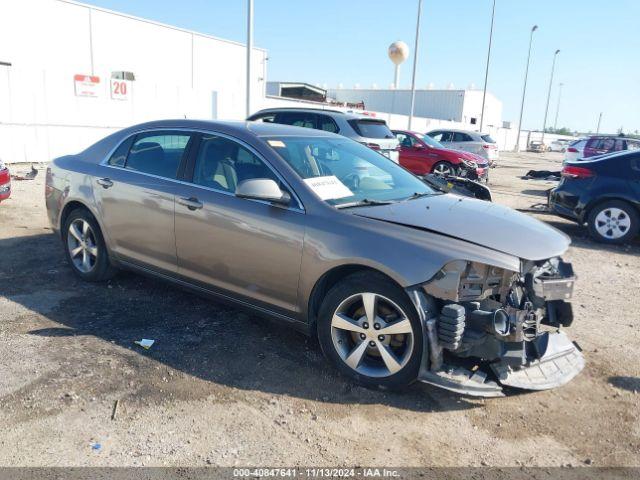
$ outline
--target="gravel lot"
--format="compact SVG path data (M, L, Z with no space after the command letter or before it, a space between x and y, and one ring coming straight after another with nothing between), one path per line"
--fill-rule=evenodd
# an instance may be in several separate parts
M106 284L85 284L76 279L65 262L60 242L49 230L44 208L44 171L33 181L15 181L13 197L0 206L0 466L118 466L139 465L204 466L381 465L400 466L582 466L640 466L640 345L638 305L640 278L640 241L625 247L605 247L588 239L585 229L550 215L539 217L572 236L573 244L567 255L579 277L574 298L576 320L568 332L582 347L588 363L583 373L567 386L553 391L510 395L506 398L486 400L467 398L418 383L403 393L384 393L361 388L340 377L327 365L315 341L278 325L211 302L157 281L125 272ZM560 154L503 154L499 167L491 171L491 186L497 202L520 208L545 200L544 193L554 182L518 179L529 169L560 169ZM132 342L145 337L157 340L147 351ZM13 166L13 172L27 171L29 166Z

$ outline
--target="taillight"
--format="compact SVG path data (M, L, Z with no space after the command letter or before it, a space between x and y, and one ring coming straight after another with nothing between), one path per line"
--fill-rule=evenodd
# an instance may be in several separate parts
M563 168L561 172L561 176L574 179L583 179L592 177L596 174L593 171L585 167L571 166L568 165Z
M483 148L488 149L496 149L497 147L495 145L489 144L483 144Z
M374 150L380 150L381 148L379 144L373 143L365 143L366 146Z
M567 147L567 152L576 153L578 153L578 150L577 149L573 147L569 147L568 149Z

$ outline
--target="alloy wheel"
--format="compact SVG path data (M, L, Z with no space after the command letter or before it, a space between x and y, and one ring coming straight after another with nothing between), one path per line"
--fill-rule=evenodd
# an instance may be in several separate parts
M88 273L94 269L97 263L98 249L95 235L89 223L85 220L81 218L76 218L69 226L67 238L67 245L70 258L76 269L83 273Z
M334 348L344 363L357 372L368 377L385 377L398 373L408 362L411 356L414 342L413 331L409 318L397 304L382 295L367 292L353 295L343 300L334 313L331 322L331 335Z
M595 228L599 235L607 239L618 239L627 234L631 226L631 220L628 214L622 209L612 207L610 208L605 208L596 215L595 220Z
M448 165L443 163L436 165L434 169L434 173L444 176L453 174L452 168Z

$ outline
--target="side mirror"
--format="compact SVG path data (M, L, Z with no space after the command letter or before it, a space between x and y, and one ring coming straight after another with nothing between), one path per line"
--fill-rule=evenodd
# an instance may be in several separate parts
M424 145L420 143L417 143L412 147L416 150L421 150L425 148L425 145Z
M288 205L292 199L288 193L282 191L274 180L263 178L258 178L256 179L250 179L242 181L237 185L235 193L237 197L265 201L283 205Z

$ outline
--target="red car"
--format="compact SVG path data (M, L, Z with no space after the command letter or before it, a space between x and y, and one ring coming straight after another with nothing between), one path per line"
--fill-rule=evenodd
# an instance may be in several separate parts
M5 200L10 197L11 191L11 180L10 173L8 169L0 159L0 201Z
M607 154L618 151L629 150L636 150L640 149L640 139L628 138L621 136L602 135L600 136L593 136L588 139L584 147L583 158Z
M400 143L400 164L416 175L425 175L431 173L437 173L443 175L453 175L478 180L488 181L488 172L489 168L488 161L484 158L469 152L447 149L431 137L416 132L401 130L393 130Z

